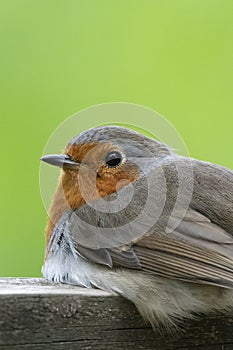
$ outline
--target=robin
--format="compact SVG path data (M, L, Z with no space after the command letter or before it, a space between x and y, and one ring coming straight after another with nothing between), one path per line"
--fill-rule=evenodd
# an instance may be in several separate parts
M145 320L150 322L155 329L161 323L168 328L176 325L181 318L188 318L195 314L229 309L233 303L233 172L221 166L177 155L167 145L128 129L115 126L105 126L87 130L70 140L62 154L43 156L40 160L62 168L58 186L51 205L46 233L47 246L45 260L42 270L45 278L56 283L67 283L90 288L97 288L117 293L133 302Z

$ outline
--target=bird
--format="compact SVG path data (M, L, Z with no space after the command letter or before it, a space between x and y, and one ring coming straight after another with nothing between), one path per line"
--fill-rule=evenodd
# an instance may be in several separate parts
M58 183L49 211L48 223L46 227L46 251L42 271L44 278L55 283L65 283L88 288L96 288L111 292L122 296L134 304L145 321L150 323L155 330L164 327L168 330L176 329L183 320L214 312L226 312L233 307L233 171L223 166L176 154L172 148L164 143L127 128L109 125L97 127L81 132L70 140L62 153L42 156L41 161L62 168Z

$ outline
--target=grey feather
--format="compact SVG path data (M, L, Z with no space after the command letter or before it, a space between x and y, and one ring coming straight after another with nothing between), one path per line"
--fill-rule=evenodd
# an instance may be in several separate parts
M207 241L214 242L222 244L233 244L233 237L224 230L215 224L214 224L210 222L191 222L186 220L181 222L176 229L179 233L190 236L194 238L201 239Z
M122 266L128 268L141 270L141 264L139 259L133 249L129 248L128 250L125 250L114 248L110 249L109 250L111 257L115 266Z
M77 251L80 255L86 259L95 263L106 265L109 267L112 267L113 265L112 259L110 253L105 249L99 249L95 250L80 246L81 245L76 245L75 247Z

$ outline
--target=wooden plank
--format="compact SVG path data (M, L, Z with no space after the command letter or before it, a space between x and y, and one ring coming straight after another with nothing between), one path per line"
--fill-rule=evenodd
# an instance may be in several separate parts
M0 283L0 350L24 350L28 349L37 350L41 349L48 350L72 350L76 349L85 350L93 349L98 350L120 350L129 349L168 350L172 349L193 350L228 350L233 349L233 317L220 315L214 315L194 321L184 322L183 330L175 336L153 332L149 325L145 324L132 304L120 297L100 290L88 289L65 285L55 285L42 279L6 278L1 278Z

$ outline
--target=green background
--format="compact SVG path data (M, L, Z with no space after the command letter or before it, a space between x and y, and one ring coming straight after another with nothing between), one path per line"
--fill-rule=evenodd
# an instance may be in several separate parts
M0 90L1 100L1 171L0 175L1 193L1 213L0 276L39 276L44 252L44 228L46 220L46 212L41 201L39 185L39 158L48 139L56 127L70 115L85 107L105 102L122 101L137 103L155 109L173 123L182 136L192 156L198 158L233 167L232 146L233 105L232 101L233 71L232 67L233 57L233 0L218 0L140 0L8 0L1 0L0 6L1 84ZM83 128L79 124L77 133Z

